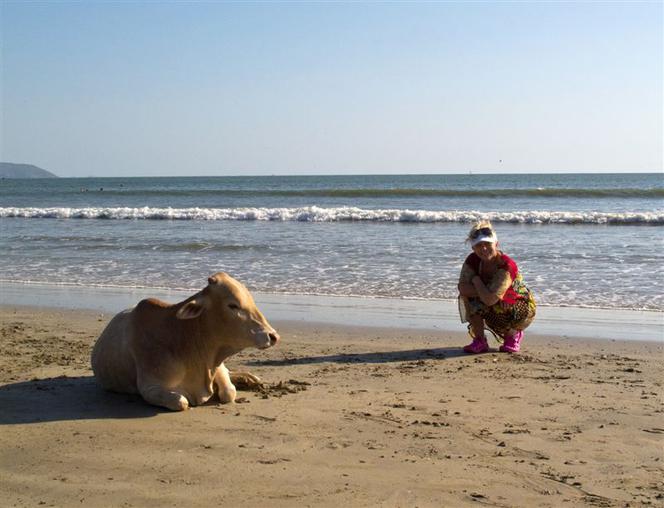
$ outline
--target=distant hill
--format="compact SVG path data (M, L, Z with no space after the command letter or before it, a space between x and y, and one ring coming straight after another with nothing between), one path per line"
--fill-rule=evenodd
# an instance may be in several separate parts
M0 178L57 178L57 175L33 165L27 164L21 164L4 162L0 162Z

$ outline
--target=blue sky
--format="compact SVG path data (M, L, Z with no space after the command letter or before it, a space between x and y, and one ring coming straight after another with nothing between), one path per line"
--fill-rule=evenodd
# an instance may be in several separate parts
M109 176L403 173L661 171L663 167L663 4L659 2L515 2L376 3L2 2L2 115L0 137L0 160L35 164L62 176Z

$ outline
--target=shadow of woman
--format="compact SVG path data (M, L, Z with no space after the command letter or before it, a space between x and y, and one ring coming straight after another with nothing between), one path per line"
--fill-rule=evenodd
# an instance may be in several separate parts
M447 359L460 356L468 356L460 347L448 347L446 348L421 349L381 352L353 353L345 353L333 355L303 357L278 360L256 360L247 362L248 365L257 366L280 366L300 364L312 364L332 362L333 363L345 363L349 364L358 363L383 363L412 361L432 359Z
M147 404L137 395L118 394L105 391L95 383L94 376L70 377L63 376L59 377L27 381L0 386L0 425L20 424L89 419L113 419L151 417L167 411Z

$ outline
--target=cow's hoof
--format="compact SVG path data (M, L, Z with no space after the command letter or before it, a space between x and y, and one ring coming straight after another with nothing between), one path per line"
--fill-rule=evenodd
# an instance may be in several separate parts
M257 390L263 386L262 380L257 376L249 372L231 372L230 377L232 382L238 389L243 390Z
M187 398L182 395L180 395L179 399L175 405L175 406L170 409L172 409L176 411L184 411L189 409L189 403L187 399Z
M219 401L223 404L230 403L234 403L237 393L236 389L234 387L231 389L227 389L221 390L218 394Z

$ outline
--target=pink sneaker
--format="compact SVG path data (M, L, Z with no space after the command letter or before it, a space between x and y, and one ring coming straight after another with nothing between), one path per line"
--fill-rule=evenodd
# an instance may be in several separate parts
M523 331L519 330L512 336L508 336L504 338L504 342L499 348L500 352L516 353L520 351L520 344L523 337Z
M489 348L486 337L474 337L471 343L463 347L464 352L473 354L477 354L487 352Z

